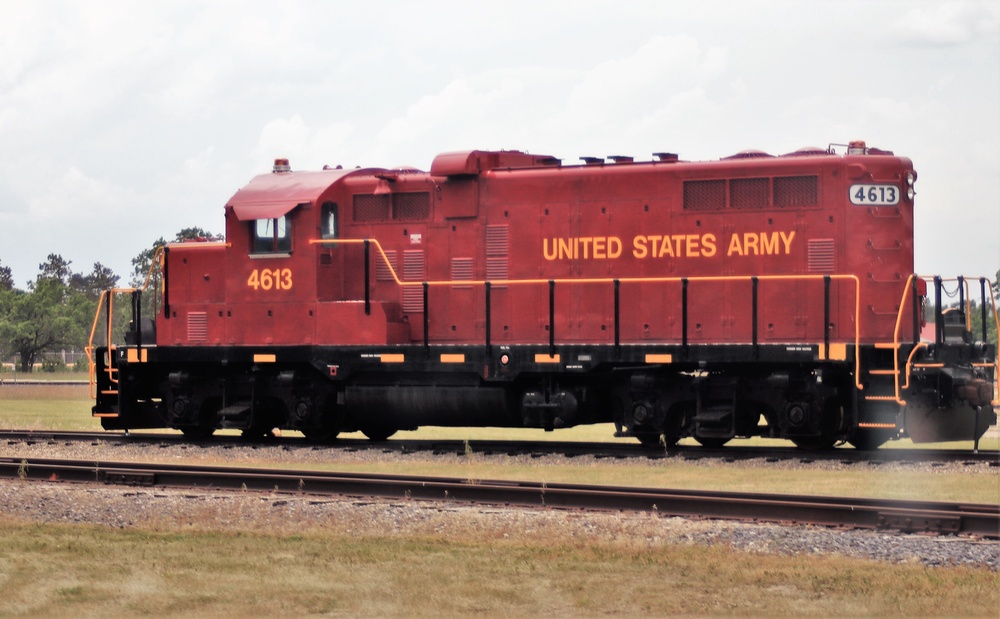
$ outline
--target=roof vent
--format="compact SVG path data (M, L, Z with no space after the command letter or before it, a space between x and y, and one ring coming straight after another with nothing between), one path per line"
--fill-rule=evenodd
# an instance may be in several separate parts
M663 162L676 162L680 159L678 153L659 152L657 153L653 153L653 156L657 158L658 161Z
M587 165L602 165L605 161L603 158L595 157L584 156L579 158Z
M758 158L771 158L773 156L763 151L751 149L749 150L745 150L730 156L722 158L726 160L753 159Z
M632 163L634 160L634 158L630 156L613 155L608 157L610 159L616 164L621 163Z
M813 146L799 148L796 151L782 155L782 157L820 156L823 156L832 154L831 150L821 148Z
M290 172L291 170L288 158L277 158L274 160L273 173L281 173Z

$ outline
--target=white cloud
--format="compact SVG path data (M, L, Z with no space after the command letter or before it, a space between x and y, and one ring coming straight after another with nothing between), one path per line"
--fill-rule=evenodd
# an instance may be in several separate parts
M40 0L5 5L0 38L0 261L13 267L18 282L29 278L48 252L57 251L81 265L101 260L123 274L145 243L192 225L219 231L224 200L283 155L299 170L332 165L428 168L437 152L462 149L519 149L561 157L569 165L582 155L648 157L654 151L673 151L688 159L714 159L752 147L778 154L804 146L859 139L912 158L921 173L917 263L943 271L990 271L966 266L1000 262L987 251L955 251L986 230L995 240L1000 194L995 172L1000 156L1000 16L996 2L826 1L802 5L777 2L620 3L614 7L594 1L491 5L452 2L388 3L373 11L369 5L302 1L229 3L94 1L79 4Z
M894 25L893 30L896 36L906 43L939 46L952 46L966 43L981 37L995 36L1000 28L1000 6L996 2L982 1L957 1L941 3L922 3L912 8Z

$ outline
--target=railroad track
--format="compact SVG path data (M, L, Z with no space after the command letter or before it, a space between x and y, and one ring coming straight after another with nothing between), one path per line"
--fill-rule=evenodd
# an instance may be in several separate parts
M400 453L452 453L461 455L470 451L482 455L562 455L566 457L591 456L599 458L632 459L719 459L727 461L762 459L775 462L796 460L801 462L830 461L877 464L899 462L928 462L941 463L954 462L977 463L984 462L1000 467L1000 452L993 450L968 451L964 450L906 449L884 449L865 451L849 448L813 451L790 447L741 447L736 445L715 449L683 445L670 448L649 449L632 442L610 443L541 441L443 440L398 439L377 443L364 439L341 438L331 443L319 444L300 437L275 437L252 442L237 436L221 435L207 440L192 442L178 434L158 433L78 432L15 430L0 430L0 441L15 442L68 442L196 445L200 447L241 445L272 445L290 449L311 449L322 448L352 450L375 450Z
M450 478L229 467L42 459L0 458L0 476L28 481L65 482L211 490L247 490L315 495L341 495L548 508L654 512L660 515L818 525L835 527L957 534L1000 539L1000 505L913 501L680 490Z

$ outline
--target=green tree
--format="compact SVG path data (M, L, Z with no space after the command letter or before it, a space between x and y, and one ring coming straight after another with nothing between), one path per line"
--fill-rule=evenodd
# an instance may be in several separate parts
M85 275L81 273L71 275L69 282L70 288L83 294L91 301L97 301L102 292L117 287L120 278L109 268L98 262L93 265L93 269L90 274Z
M81 349L87 342L95 309L94 303L100 290L117 284L118 277L109 269L97 262L92 273L87 275L73 273L71 263L58 254L50 254L45 262L39 265L39 274L26 291L0 286L0 345L7 353L16 355L22 372L30 372L41 353L61 348Z
M77 324L74 320L66 298L67 288L56 279L44 279L34 283L30 291L13 290L7 293L3 315L0 319L0 336L9 351L17 355L21 371L30 373L39 353L58 346L68 345Z
M161 237L152 243L151 247L143 251L131 260L133 268L130 284L133 287L139 288L143 286L149 274L156 252L169 243ZM224 235L216 235L197 227L182 229L176 234L171 243L202 239L210 241L224 241Z
M11 291L14 287L14 282L11 267L0 266L0 291Z

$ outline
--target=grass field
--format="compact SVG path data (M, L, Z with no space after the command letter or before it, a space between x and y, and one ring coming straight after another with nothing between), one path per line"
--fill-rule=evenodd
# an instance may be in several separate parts
M610 536L575 538L558 533L502 536L458 524L431 535L403 536L392 534L358 537L345 533L344 523L333 522L307 530L230 531L218 528L210 517L196 522L164 513L155 526L135 526L122 530L99 526L26 523L0 514L0 616L205 616L218 617L332 615L367 616L546 616L782 615L995 616L1000 602L1000 575L989 570L887 563L833 556L788 556L649 540L639 543ZM457 464L415 454L396 464L346 464L333 447L326 468L451 476L687 488L713 488L771 492L835 494L991 502L1000 502L998 475L856 468L833 472L817 469L789 470L738 464L707 466L670 459L656 462L602 461L539 466L512 464L472 453ZM95 430L100 426L91 416L87 387L40 386L11 388L0 385L0 427ZM411 436L455 439L502 438L514 431L450 429L425 429ZM609 426L530 435L563 440L611 440ZM285 462L283 466L303 468L301 463ZM263 460L247 464L275 465Z
M501 538L482 531L460 530L431 535L354 537L338 533L336 524L321 529L296 532L226 532L198 526L119 530L85 525L38 525L7 522L0 515L0 616L146 616L241 617L330 615L426 617L478 616L495 617L546 616L550 617L715 615L852 616L996 616L1000 586L996 571L897 565L832 556L786 556L738 552L722 546L627 542L610 539L574 539L555 533Z

